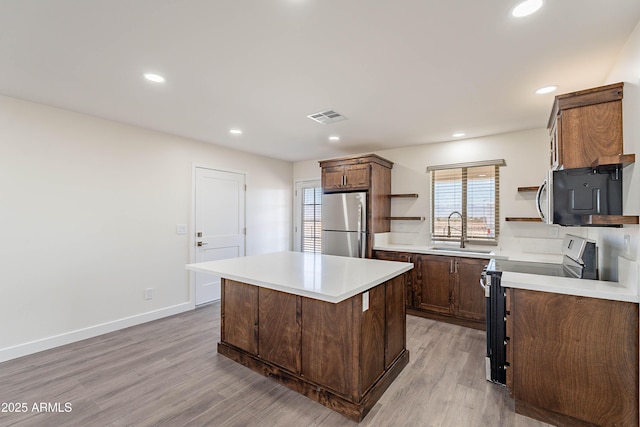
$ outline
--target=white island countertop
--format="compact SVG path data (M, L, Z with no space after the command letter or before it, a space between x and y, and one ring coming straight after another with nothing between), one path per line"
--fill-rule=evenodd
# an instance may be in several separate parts
M329 302L337 303L370 289L413 268L413 263L398 262L297 252L278 252L266 254L190 264L185 265L187 269L202 273L222 276L221 277L270 289Z

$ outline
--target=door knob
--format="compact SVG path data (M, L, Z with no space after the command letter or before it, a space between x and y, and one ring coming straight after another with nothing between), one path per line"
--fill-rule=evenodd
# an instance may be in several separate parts
M197 246L200 247L208 244L209 243L197 242Z

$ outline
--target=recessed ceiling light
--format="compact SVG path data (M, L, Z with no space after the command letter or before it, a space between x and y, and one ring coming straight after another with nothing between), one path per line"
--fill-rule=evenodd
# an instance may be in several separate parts
M514 7L511 14L515 17L524 17L530 15L534 13L542 7L543 1L541 0L525 0Z
M145 73L144 76L147 80L158 83L162 83L165 82L165 78L164 77L157 74L151 73Z
M537 90L536 89L536 94L545 94L553 92L557 89L557 86L553 85L549 86L543 87Z
M456 138L462 137L466 136L466 133L460 132L456 133L455 132L452 136Z
M238 135L242 134L242 130L241 129L233 128L234 129L230 129L229 131L231 134Z
M340 140L340 137L338 136L329 136L329 140L335 142Z

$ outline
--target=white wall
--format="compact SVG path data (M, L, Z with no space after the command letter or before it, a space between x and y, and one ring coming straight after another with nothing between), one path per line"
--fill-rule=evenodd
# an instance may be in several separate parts
M292 163L248 154L212 145L7 97L0 97L0 336L0 361L90 336L193 308L188 272L183 267L189 260L189 236L176 234L176 224L191 224L192 163L247 172L247 255L291 249L292 211ZM143 300L143 288L154 288L153 300Z
M640 215L640 171L638 163L640 159L640 21L621 50L618 59L603 84L625 82L624 90L623 107L624 147L625 154L636 154L636 163L623 168L624 210L625 215ZM612 277L617 278L617 257L619 256L640 263L640 255L639 246L640 234L638 225L630 225L615 229L589 229L589 237L597 240L600 248L601 262L604 272ZM625 253L624 240L625 234L631 237L630 251Z

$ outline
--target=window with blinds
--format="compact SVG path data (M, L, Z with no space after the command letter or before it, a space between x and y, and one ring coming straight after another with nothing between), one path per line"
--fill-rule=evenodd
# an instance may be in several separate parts
M301 235L302 243L301 247L303 252L312 252L321 253L321 210L322 188L317 187L313 188L302 188L302 231Z
M462 238L466 241L487 242L496 243L498 238L499 232L499 166L504 165L504 160L499 161L481 162L460 165L448 165L428 168L431 174L431 185L432 207L431 217L432 237L437 240L447 240L458 241Z

